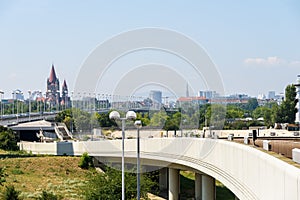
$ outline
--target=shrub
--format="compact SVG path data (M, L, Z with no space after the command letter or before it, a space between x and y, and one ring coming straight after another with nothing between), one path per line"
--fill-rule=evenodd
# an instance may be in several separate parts
M5 173L5 168L1 168L0 166L0 186L2 186L4 182L6 182L5 176L6 178L7 175Z
M60 197L50 192L42 191L42 193L40 197L39 196L38 200L57 200L62 199Z
M79 164L78 166L83 169L88 169L88 168L93 166L93 162L91 157L89 156L87 152L86 152L84 153L83 153L80 159Z
M19 149L19 147L17 145L17 139L15 135L12 130L5 127L0 126L0 149L7 150L12 150L14 151Z
M3 195L3 199L6 200L19 200L20 191L18 191L13 187L15 186L10 185L12 186L6 186L6 189Z

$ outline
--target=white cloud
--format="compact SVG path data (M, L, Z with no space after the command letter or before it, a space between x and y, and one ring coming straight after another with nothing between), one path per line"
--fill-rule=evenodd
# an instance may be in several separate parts
M261 58L248 58L244 60L244 63L248 65L265 65L263 66L277 65L286 64L287 62L283 59L279 58L275 56L271 56L273 57Z
M299 66L300 68L300 61L291 61L290 64L292 66Z

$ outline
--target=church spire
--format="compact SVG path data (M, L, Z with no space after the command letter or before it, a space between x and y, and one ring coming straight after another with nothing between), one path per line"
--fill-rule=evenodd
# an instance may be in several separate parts
M188 83L186 83L186 97L189 97L189 92Z
M49 81L49 82L54 83L56 80L57 79L54 67L53 63L52 66L50 74Z

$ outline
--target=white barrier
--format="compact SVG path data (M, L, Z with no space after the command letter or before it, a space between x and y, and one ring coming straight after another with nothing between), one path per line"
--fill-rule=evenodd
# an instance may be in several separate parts
M293 161L299 163L300 165L300 149L296 148L295 147L292 151L292 157Z

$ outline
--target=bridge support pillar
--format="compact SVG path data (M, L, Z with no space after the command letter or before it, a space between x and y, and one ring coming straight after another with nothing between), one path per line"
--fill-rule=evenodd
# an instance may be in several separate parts
M213 177L206 175L202 175L202 199L205 200L214 200L216 199L215 186L215 179Z
M202 196L202 174L196 173L195 174L195 200L201 200Z
M179 169L177 169L169 168L169 186L168 199L171 200L178 200L179 198L179 192L180 192L179 190L180 186L179 173Z
M159 170L159 187L160 191L166 190L168 187L168 168L163 168Z

